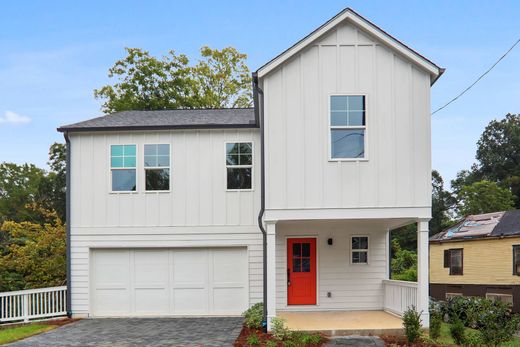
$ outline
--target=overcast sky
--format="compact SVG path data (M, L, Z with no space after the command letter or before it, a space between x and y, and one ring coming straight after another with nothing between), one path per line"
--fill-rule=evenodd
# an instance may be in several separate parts
M55 141L63 142L63 136L56 132L56 127L101 115L100 101L93 98L93 89L108 83L107 69L125 54L124 47L140 47L160 56L171 49L196 58L202 44L217 48L232 46L249 55L248 64L253 71L346 7L350 7L391 34L447 70L432 89L432 110L440 106L466 87L484 71L520 37L520 1L293 1L129 1L91 1L3 1L0 6L0 161L22 163L27 162L46 167L48 146ZM508 113L520 113L520 45L483 80L457 102L433 116L433 167L441 172L446 181L454 177L457 171L469 167L474 161L477 140L487 123Z

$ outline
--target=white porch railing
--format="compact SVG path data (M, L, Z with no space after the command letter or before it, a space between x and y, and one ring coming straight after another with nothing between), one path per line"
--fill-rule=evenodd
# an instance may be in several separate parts
M383 280L384 294L384 310L402 316L407 309L412 305L417 307L417 282L413 282L392 280Z
M66 315L66 296L67 286L55 287L27 290L7 292L0 293L0 323L22 321L27 322L31 319L37 319L62 316Z

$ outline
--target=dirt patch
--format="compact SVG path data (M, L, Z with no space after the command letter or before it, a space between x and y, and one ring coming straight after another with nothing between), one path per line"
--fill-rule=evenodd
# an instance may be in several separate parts
M255 334L258 338L259 342L258 346L265 346L268 341L275 342L277 347L283 347L284 343L275 340L271 334L265 333L261 330L257 329L253 329L243 326L243 327L239 336L234 343L234 347L249 347L250 345L247 340L249 336ZM322 335L321 343L317 344L309 344L305 347L321 347L325 345L329 340L326 336Z

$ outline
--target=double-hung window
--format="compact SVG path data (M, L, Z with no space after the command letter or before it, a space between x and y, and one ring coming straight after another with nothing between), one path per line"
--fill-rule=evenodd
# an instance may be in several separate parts
M462 247L457 249L450 249L444 250L444 260L443 260L445 268L449 268L449 275L463 275L463 251Z
M515 275L520 276L520 245L513 245L513 275Z
M351 262L354 264L368 264L368 249L369 245L367 236L353 236L351 240Z
M227 181L227 190L252 190L252 173L253 167L252 142L238 142L236 143L226 143L226 159Z
M111 189L115 192L127 192L136 191L136 145L111 145Z
M365 158L365 142L366 120L365 95L332 95L330 99L330 159L361 159Z
M144 144L144 158L145 180L145 191L166 191L170 190L170 144Z

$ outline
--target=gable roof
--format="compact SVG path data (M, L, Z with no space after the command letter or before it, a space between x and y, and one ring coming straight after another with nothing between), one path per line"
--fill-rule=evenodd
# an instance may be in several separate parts
M440 67L425 57L392 36L371 22L360 15L350 8L346 8L302 39L286 50L262 66L255 72L260 78L268 74L293 56L301 51L311 43L345 20L347 20L354 25L368 33L400 54L425 70L430 74L431 85L441 76L445 69Z
M254 108L231 108L229 109L189 109L169 110L147 111L124 111L115 113L68 125L61 126L57 130L61 132L112 131L137 130L191 129L224 128L257 128L254 111Z
M432 236L429 240L438 242L459 240L478 239L489 237L520 236L520 209L510 211L489 213L476 215L470 215L461 221L450 227Z

